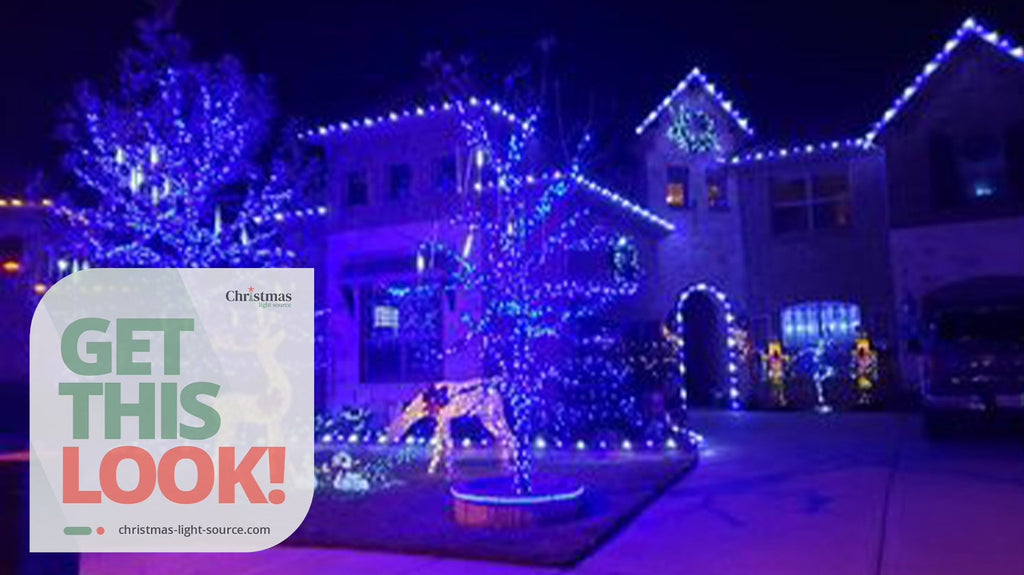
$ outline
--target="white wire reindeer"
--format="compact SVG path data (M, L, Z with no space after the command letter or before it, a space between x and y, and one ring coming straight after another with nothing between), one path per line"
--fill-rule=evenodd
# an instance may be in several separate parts
M454 447L451 430L451 421L458 417L475 416L494 437L499 448L502 461L508 462L516 440L505 418L503 402L492 381L478 378L460 382L444 381L435 383L415 396L387 429L387 439L392 442L399 441L412 425L425 418L433 418L436 424L432 442L433 447L427 473L437 473L443 463L446 471L450 471L451 455Z

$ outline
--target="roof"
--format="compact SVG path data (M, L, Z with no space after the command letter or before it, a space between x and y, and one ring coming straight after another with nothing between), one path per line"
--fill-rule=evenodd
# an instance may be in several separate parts
M944 44L942 49L925 65L923 69L893 102L878 121L874 123L864 138L867 143L872 143L889 123L896 119L902 110L923 88L930 78L948 62L952 54L969 38L977 38L985 42L1016 61L1024 63L1024 47L1017 45L997 32L988 29L981 25L973 17L965 20L950 39Z
M374 117L367 117L318 126L299 135L300 140L322 140L329 137L362 130L451 114L460 114L472 109L479 109L524 131L532 130L534 116L519 116L497 101L471 97L467 99L409 108Z
M817 156L829 154L836 154L849 151L869 150L873 146L861 137L856 139L849 139L798 145L768 149L760 149L750 150L719 161L734 165L755 163L773 160L778 160L797 157Z
M676 97L690 87L701 87L715 102L720 109L727 113L740 129L749 135L753 135L753 130L749 122L733 105L696 66L687 75L645 118L635 129L636 135L641 135L650 125L654 124L663 112L670 107Z
M675 225L643 207L578 173L574 173L569 176L583 188L617 208L624 211L633 216L666 232L675 232Z
M635 218L664 232L674 232L676 228L674 224L608 188L600 185L575 169L573 171L567 172L558 171L548 172L537 175L532 174L524 176L525 183L530 185L564 181L574 183L593 197Z

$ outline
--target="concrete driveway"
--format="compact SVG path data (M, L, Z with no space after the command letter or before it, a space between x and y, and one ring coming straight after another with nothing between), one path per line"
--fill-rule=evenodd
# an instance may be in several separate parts
M955 575L1024 575L1024 447L1023 443L965 442L930 443L923 438L918 416L899 414L848 414L701 412L693 414L693 426L708 438L701 465L574 572L592 575L646 574ZM556 571L434 558L334 550L275 549L252 555L83 555L80 570L85 574L319 573L428 575L458 573L481 575L552 573Z

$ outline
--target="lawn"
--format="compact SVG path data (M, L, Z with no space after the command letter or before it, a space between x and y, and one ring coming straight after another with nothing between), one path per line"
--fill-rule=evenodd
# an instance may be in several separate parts
M583 452L577 451L548 451L538 455L537 473L574 477L587 487L585 516L575 521L513 530L469 528L456 524L453 520L449 492L450 479L425 474L426 463L422 458L395 469L398 484L363 495L348 495L330 490L318 493L304 522L284 545L350 548L433 555L535 565L562 566L574 565L595 550L684 475L697 460L693 451L680 450ZM487 452L473 451L460 454L452 477L457 480L501 474L500 464Z

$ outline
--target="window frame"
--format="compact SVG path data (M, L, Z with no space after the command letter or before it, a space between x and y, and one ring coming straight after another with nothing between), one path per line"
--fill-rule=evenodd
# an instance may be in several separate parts
M431 336L409 338L402 331L407 322L415 323L421 330L422 322L418 321L415 314L409 317L403 311L400 303L383 295L388 288L378 284L364 284L358 288L359 296L358 314L359 320L359 383L368 385L387 384L411 384L435 381L443 378L445 361L441 356L444 348L444 324L445 318L444 295L440 290L430 296L436 300L428 303L432 307L436 305L437 324ZM434 348L438 355L434 363L426 369L416 369L416 360L412 357L417 346L424 343ZM383 307L394 307L397 326L377 325L377 310ZM390 347L395 357L389 359L379 358L375 360L370 358L375 352L384 353ZM374 367L374 361L380 361L383 366L393 366L393 370ZM397 281L394 286L413 285L407 282Z
M369 175L367 170L363 169L354 169L346 172L345 179L345 206L350 207L368 206L370 202L370 194ZM361 181L362 189L361 201L355 201L353 191L357 177Z
M411 164L407 163L397 163L389 165L388 172L388 199L393 201L407 198L412 195L414 175ZM399 190L396 185L399 180L398 175L404 171L405 181L405 185L404 190Z
M726 170L720 167L708 167L705 172L705 192L709 211L718 212L726 212L731 209L731 205L728 194L728 180ZM717 189L719 192L719 201L713 201L712 196L712 189Z
M837 232L851 229L853 225L852 211L853 200L848 171L837 172L823 171L782 178L771 178L769 182L768 199L772 235L784 237L792 235ZM825 206L836 206L846 209L845 223L841 225L822 225L818 223L821 218L816 217L817 209ZM804 226L792 229L780 230L776 220L779 210L795 210L800 209L803 213ZM793 184L799 182L802 189L800 198L778 202L775 196L780 183ZM842 192L834 195L820 196L818 182L827 178L841 179L844 185Z
M691 171L689 165L671 164L666 164L665 169L665 185L664 192L665 202L668 208L682 210L693 209L694 205L692 196L690 183L691 177ZM673 185L681 185L681 201L677 203L673 201ZM671 175L674 170L682 171L682 175L681 179L673 179Z

